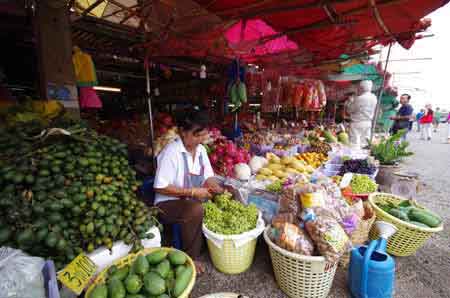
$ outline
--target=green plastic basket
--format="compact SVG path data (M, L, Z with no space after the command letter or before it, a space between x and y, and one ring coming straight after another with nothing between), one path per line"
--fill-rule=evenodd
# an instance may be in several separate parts
M401 220L389 214L377 206L377 203L385 203L390 202L396 204L408 199L386 193L374 193L369 196L369 202L375 211L377 219L383 221L393 224L397 229L396 233L388 239L387 252L392 255L399 256L409 256L414 254L418 249L422 247L427 240L435 233L443 230L443 226L442 223L439 227L431 228L420 227L410 223ZM375 226L372 226L369 235L370 239L374 240L379 238L378 232ZM416 207L424 208L417 204L416 204Z

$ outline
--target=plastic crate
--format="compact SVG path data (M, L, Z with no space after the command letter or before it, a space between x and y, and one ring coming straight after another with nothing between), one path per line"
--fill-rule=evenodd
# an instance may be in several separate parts
M44 279L44 283L46 294L46 298L60 298L60 296L57 279L56 275L56 271L54 263L52 260L47 260L44 265L42 272Z

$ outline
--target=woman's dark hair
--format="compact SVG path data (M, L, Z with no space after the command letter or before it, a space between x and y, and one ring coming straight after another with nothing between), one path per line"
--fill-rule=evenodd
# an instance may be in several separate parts
M196 108L190 108L181 111L177 114L176 119L177 126L185 131L189 131L193 130L195 133L207 128L210 124L208 112L207 110Z
M406 93L405 93L400 96L406 96L408 99L409 101L411 99L411 95L410 95Z

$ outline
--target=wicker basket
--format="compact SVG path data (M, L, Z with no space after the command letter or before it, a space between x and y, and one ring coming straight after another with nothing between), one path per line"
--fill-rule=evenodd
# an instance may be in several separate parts
M245 271L252 265L254 257L256 247L257 238L251 240L245 244L236 248L232 240L224 240L222 247L217 246L210 240L206 238L209 252L212 262L216 269L224 273L229 274L237 274L241 273Z
M268 236L269 226L264 233L264 239L268 245L277 284L286 295L292 298L323 298L327 297L333 282L337 266L337 264L330 264L326 262L324 257L320 256L306 256L290 252L279 247L271 241Z
M358 226L351 236L351 241L354 246L357 245L361 245L365 243L369 238L369 230L370 232L372 226L376 219L376 216L374 212L371 217L365 220L361 220L358 225ZM350 261L350 256L351 252L349 252L345 254L340 258L339 265L342 267L347 267Z
M130 254L125 257L118 260L111 265L115 265L119 268L132 264L136 257L140 255L146 255L156 250L160 250L161 249L165 250L169 252L176 249L172 248L163 247L161 248L150 248L144 249L135 254ZM110 266L109 266L99 273L99 274L94 280L87 290L84 298L90 298L91 293L97 284L105 282L108 274L108 270ZM194 263L190 257L186 255L188 262L193 269L193 275L188 285L184 291L178 298L188 298L190 293L194 286L196 278L196 271Z
M384 202L385 203L390 202L396 204L407 199L390 194L384 193L374 193L369 196L369 201L375 211L377 219L390 223L397 227L398 231L393 236L389 238L387 248L387 253L397 256L408 256L412 255L420 248L421 248L428 238L432 236L432 234L443 230L443 226L442 223L439 227L433 228L428 228L420 227L410 223L401 220L387 213L377 206L376 203ZM373 226L368 237L373 240L378 238L378 232ZM417 207L424 208L417 204L416 204Z

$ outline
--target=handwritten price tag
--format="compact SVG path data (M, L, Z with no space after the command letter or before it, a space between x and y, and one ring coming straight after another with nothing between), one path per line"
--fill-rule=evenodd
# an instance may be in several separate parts
M62 270L58 274L58 279L68 288L78 295L80 294L89 283L96 271L97 267L92 260L82 253L69 264Z

